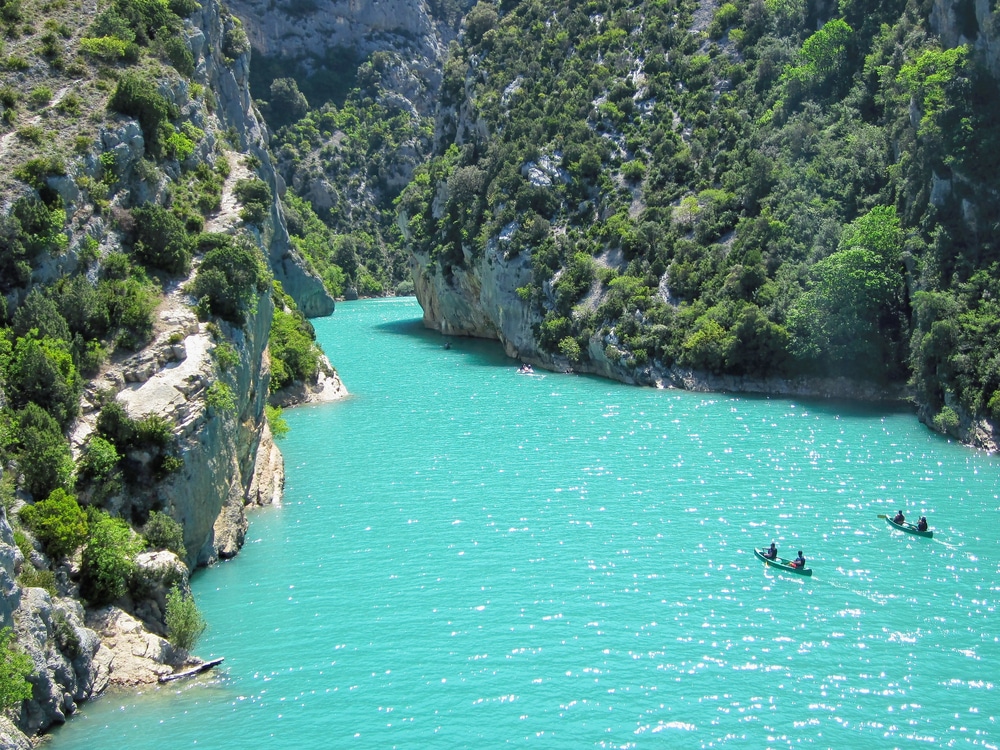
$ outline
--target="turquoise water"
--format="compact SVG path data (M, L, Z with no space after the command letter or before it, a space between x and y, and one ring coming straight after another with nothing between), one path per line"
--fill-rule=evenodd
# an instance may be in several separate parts
M285 506L256 513L241 556L195 576L194 589L210 626L197 652L226 659L221 672L180 685L99 699L55 735L50 748L441 748L518 746L581 748L736 746L882 748L919 742L929 747L996 747L1000 742L998 583L1000 536L997 459L933 436L909 414L838 404L641 389L574 375L519 376L495 343L458 340L446 351L441 337L422 328L414 299L344 302L331 319L315 321L319 338L353 395L343 402L285 412L293 431L282 445L288 470ZM811 579L766 570L751 551L774 540L785 557L803 549L815 574ZM931 540L902 535L875 516L898 509L928 516L936 536Z

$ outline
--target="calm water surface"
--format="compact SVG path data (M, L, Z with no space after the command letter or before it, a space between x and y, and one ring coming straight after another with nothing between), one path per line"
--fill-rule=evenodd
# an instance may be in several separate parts
M242 555L196 576L193 588L210 625L198 654L225 657L224 670L186 684L99 699L55 735L50 748L441 748L523 746L543 748L706 747L997 747L1000 742L1000 623L997 618L1000 524L997 458L947 443L911 416L848 405L634 388L574 375L519 376L495 343L457 340L445 351L442 338L421 328L419 305L407 299L342 303L333 317L315 322L319 338L353 395L343 402L285 412L293 431L282 445L288 471L285 506L256 513ZM785 557L803 549L815 573L811 580L765 569L751 551L774 540ZM898 510L927 515L936 534L931 540L902 535L875 515Z

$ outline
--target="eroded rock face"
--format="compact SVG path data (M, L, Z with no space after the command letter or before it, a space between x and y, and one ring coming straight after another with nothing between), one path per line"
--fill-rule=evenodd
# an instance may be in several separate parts
M964 44L972 46L982 55L994 77L1000 78L1000 38L997 34L1000 29L1000 25L994 4L988 0L975 0L972 4L974 11L974 24L971 18L964 18L963 23L959 21L960 8L962 4L954 0L934 0L929 18L932 30L940 36L945 46L951 48Z
M321 59L337 47L355 50L362 59L378 49L411 50L421 58L438 59L443 51L435 25L426 2L410 0L376 0L365 2L354 0L287 0L277 3L266 0L237 0L228 6L243 22L253 48L266 55L298 59Z
M78 601L66 598L54 599L45 590L38 588L22 588L20 605L14 614L15 628L19 645L28 653L35 665L30 680L33 686L33 697L22 704L18 725L27 733L34 733L55 723L61 723L76 710L78 704L103 689L95 658L102 645L98 636L84 624L84 609Z

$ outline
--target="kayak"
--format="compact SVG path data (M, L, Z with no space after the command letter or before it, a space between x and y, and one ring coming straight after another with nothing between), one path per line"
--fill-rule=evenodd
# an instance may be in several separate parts
M918 536L929 538L933 538L933 531L929 529L925 531L919 530L916 525L905 522L901 524L896 523L893 519L886 515L886 520L889 525L904 532Z
M754 554L767 565L800 575L812 576L812 568L799 568L791 565L792 560L779 557L773 560L765 556L762 549L754 548Z

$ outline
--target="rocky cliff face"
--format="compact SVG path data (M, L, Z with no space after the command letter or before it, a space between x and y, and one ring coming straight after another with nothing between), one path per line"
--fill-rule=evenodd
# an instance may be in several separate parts
M245 506L280 499L282 465L263 416L269 381L268 338L273 312L270 294L260 295L244 327L209 326L197 320L182 281L170 287L157 313L153 344L125 360L117 360L89 390L71 438L78 448L95 426L98 392L115 394L133 418L156 413L174 425L182 467L150 492L124 491L108 500L108 510L133 522L155 508L163 510L183 525L188 564L174 560L167 577L186 585L187 569L237 553L246 529ZM34 661L33 698L24 703L16 727L30 735L65 720L83 702L110 685L153 682L183 658L163 638L163 586L143 586L149 595L144 601L124 601L118 606L87 613L77 597L74 565L57 568L54 588L21 587L16 578L27 566L4 512L0 512L0 627L13 626L20 646ZM190 83L182 80L161 92L180 108L181 117L207 134L195 158L209 159L224 148L224 133L236 134L235 147L278 196L280 187L267 154L267 133L252 104L247 82L248 54L227 61L222 51L225 32L238 23L216 0L206 0L186 28L197 68L192 80L213 92L212 99L192 97ZM158 176L142 165L145 149L142 133L135 121L123 121L100 132L97 153L113 153L119 181L110 203L164 202L176 164L164 163ZM101 238L100 254L119 249L120 237L76 185L73 177L98 174L98 159L91 155L78 160L67 177L54 178L49 186L63 196L72 233L69 251L36 271L34 282L44 282L76 267L76 249L85 235ZM275 276L308 316L326 315L333 311L333 301L292 248L277 199L255 234ZM235 397L235 408L212 408L206 398L210 384L225 379ZM213 232L238 224L232 193L234 178L225 187L223 216L214 219ZM222 339L235 347L239 359L222 373L211 352ZM28 746L27 740L6 723L0 727L0 742L5 747ZM43 569L48 563L36 550L32 555ZM142 565L166 570L157 558ZM151 580L158 574L148 571L142 575Z
M443 52L440 26L435 21L427 4L423 1L401 0L375 0L371 2L358 2L354 0L286 0L278 4L267 0L237 0L229 4L230 10L243 21L253 49L261 54L280 57L301 64L307 73L337 48L352 51L360 60L379 50L406 51L411 54L414 66L436 71L436 64Z
M994 77L1000 78L1000 17L995 11L997 6L988 0L934 0L930 14L931 29L940 36L945 47L952 48L966 43L974 48L982 55Z

